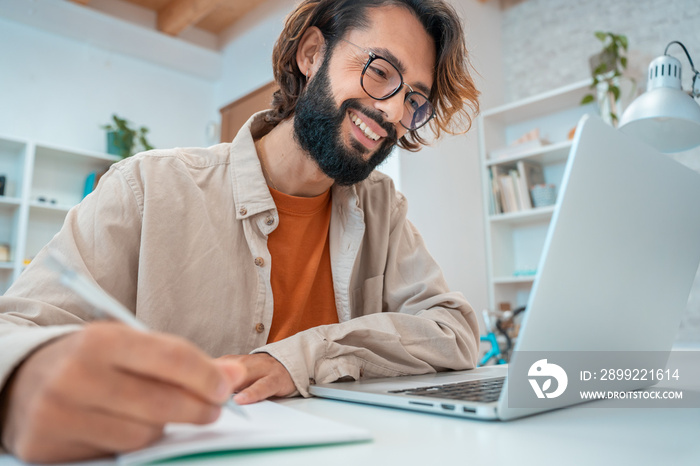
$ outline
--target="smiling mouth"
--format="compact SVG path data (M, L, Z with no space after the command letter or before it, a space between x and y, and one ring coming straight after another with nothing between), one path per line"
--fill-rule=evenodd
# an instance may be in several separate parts
M373 132L365 122L359 117L354 113L350 113L350 117L353 123L363 132L365 136L374 141L378 141L380 138L380 136Z

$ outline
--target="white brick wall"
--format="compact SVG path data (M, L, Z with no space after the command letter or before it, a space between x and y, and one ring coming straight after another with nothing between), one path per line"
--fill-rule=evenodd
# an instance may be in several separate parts
M590 77L588 58L601 50L601 42L593 35L596 30L627 35L630 44L629 59L629 71L643 88L646 84L644 78L649 62L655 57L663 54L666 45L673 40L680 40L689 50L696 65L700 65L700 0L528 0L506 9L503 14L503 55L505 75L505 101L516 100ZM684 84L688 86L690 74L689 65L680 47L674 46L669 52L680 59L684 68Z
M504 83L505 102L510 102L591 77L587 58L601 50L601 43L593 35L598 30L627 35L630 44L628 74L636 79L639 90L646 89L646 71L650 60L664 53L667 43L677 39L687 47L697 69L700 69L700 0L529 0L518 3L502 0L504 6L502 28ZM679 335L679 341L700 341L700 270L692 290ZM674 45L668 52L681 60L683 68L683 83L685 90L690 88L690 66L680 47ZM700 149L672 156L677 160L700 172ZM669 240L673 240L669 231Z

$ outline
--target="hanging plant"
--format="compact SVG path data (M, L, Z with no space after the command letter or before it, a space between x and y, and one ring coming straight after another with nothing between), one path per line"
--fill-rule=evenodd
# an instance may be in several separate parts
M627 60L628 40L626 36L608 32L596 31L595 36L603 43L602 51L589 59L592 78L591 89L596 91L597 95L590 93L583 97L581 104L587 104L598 100L601 110L601 116L613 125L617 125L618 117L618 104L621 95L620 82L623 77L623 71L627 69ZM624 78L634 82L632 78Z

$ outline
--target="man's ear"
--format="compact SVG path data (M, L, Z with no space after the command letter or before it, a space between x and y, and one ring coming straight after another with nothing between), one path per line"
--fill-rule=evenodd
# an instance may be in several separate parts
M302 36L296 54L297 65L300 71L310 79L316 71L320 67L323 56L323 51L325 43L325 39L319 28L312 26L307 29Z

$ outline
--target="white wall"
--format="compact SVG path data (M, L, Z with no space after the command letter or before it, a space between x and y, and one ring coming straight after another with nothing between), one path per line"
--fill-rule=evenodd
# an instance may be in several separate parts
M293 10L296 2L288 0L270 0L259 7L247 14L241 21L226 32L223 41L226 45L222 48L223 58L223 67L221 79L217 82L216 101L219 108L231 102L257 88L273 80L273 74L271 62L272 50L275 42L283 29L285 16Z
M506 101L516 100L585 79L590 78L588 58L601 50L601 42L593 36L595 31L609 31L627 36L629 40L628 69L627 74L636 78L640 86L645 89L647 68L650 61L663 53L666 45L673 40L679 40L687 47L696 64L700 59L700 2L696 0L596 0L574 1L552 0L528 0L505 10L503 14L503 54ZM668 51L680 60L684 68L684 85L688 86L690 78L690 67L680 47L675 46Z
M210 143L205 134L206 122L219 120L214 103L215 82L104 49L89 42L72 39L9 20L0 17L0 133L10 136L33 139L49 143L97 151L105 151L105 133L99 126L109 121L113 112L138 124L150 127L150 141L158 147L205 145Z
M409 217L422 234L430 251L442 267L451 289L462 291L480 316L481 309L488 307L486 260L482 203L482 190L476 129L476 123L466 135L445 137L442 141L417 153L404 152L400 155L402 188L409 201ZM473 0L453 0L452 2L464 20L467 44L475 71L474 78L481 93L480 104L483 109L502 104L502 63L500 58L501 14L497 2L480 3Z

